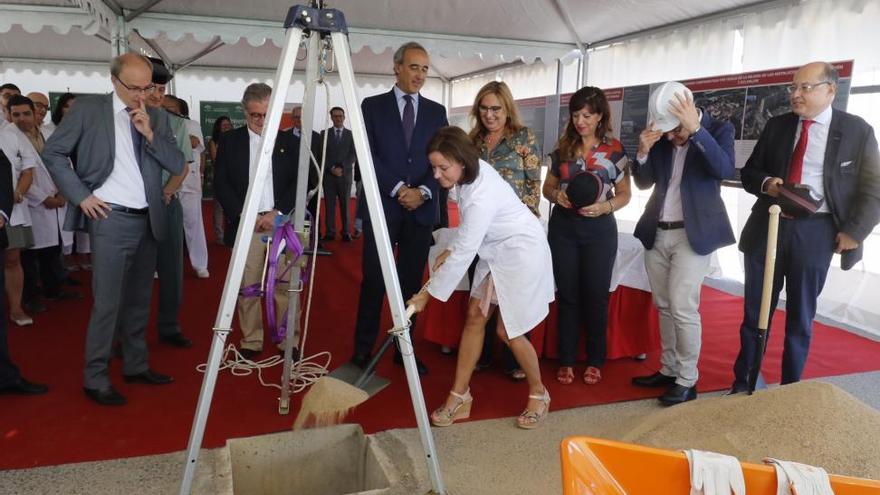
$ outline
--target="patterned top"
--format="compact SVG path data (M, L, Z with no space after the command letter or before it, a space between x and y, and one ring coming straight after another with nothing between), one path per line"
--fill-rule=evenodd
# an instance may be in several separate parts
M535 215L539 216L538 206L540 198L541 178L540 174L541 160L541 153L534 134L529 128L524 127L511 136L504 136L497 146L490 152L486 143L479 137L477 144L481 151L481 158L493 166L505 181L512 187L519 198Z
M618 183L624 179L626 170L629 160L620 141L614 138L606 138L588 152L586 158L582 156L572 161L560 161L558 149L551 154L551 166L549 172L560 180L562 190L566 189L569 181L580 172L588 170L598 175L601 179L604 185L601 197L608 199L613 198L613 185Z

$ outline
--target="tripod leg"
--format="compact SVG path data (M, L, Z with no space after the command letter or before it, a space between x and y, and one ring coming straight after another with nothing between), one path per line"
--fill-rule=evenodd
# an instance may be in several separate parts
M442 479L435 447L428 420L428 416L408 330L410 324L402 296L387 228L363 117L355 89L355 84L349 48L345 35L340 32L332 32L331 38L345 100L351 123L351 127L363 181L365 198L368 207L395 329L392 333L398 342L402 356L412 402L426 461L434 492L441 495L446 493Z
M269 167L276 136L275 132L267 132L262 135L258 152L258 163L254 178L249 184L241 219L214 326L214 335L188 445L186 463L179 493L185 495L190 493L195 472L221 360L223 354L226 336L230 330L244 269L246 256L253 234L253 228L247 227L255 225L262 188L254 185L263 185L269 172ZM269 110L266 118L265 129L277 129L280 123L283 107L296 59L296 55L302 35L302 29L296 27L288 29L286 42L282 52L281 62L276 73L274 86L277 90L272 93Z
M309 155L311 142L311 130L314 112L315 93L316 81L318 73L318 61L319 33L312 31L309 36L307 48L305 89L303 101L302 115L303 121L301 139L300 143L296 193L293 222L295 231L300 232L304 231L305 213L305 198L307 194L310 165ZM279 414L284 415L289 414L290 392L290 375L292 364L292 349L294 342L294 338L300 325L300 310L302 285L300 282L302 270L298 263L290 269L290 289L288 293L288 306L287 333L284 345L284 357L281 388L281 396L279 400ZM300 289L293 289L296 285ZM317 235L315 230L312 235Z

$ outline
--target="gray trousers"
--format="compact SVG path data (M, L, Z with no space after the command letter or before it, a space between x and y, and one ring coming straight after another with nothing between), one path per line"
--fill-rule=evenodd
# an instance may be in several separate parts
M138 374L148 369L148 353L145 338L145 329L149 318L152 290L152 277L156 264L156 242L152 234L147 216L111 211L106 219L89 221L89 229L92 254L92 287L94 300L86 337L85 353L84 386L93 389L102 389L111 385L108 369L115 334L121 343L124 358L123 373L129 375Z
M325 218L325 235L335 235L336 231L336 202L339 201L341 213L342 225L342 233L351 235L348 210L349 212L350 194L352 183L352 173L347 173L340 177L329 174L325 175L323 182L326 215Z
M178 316L182 301L183 251L183 213L181 204L178 198L174 197L166 207L167 223L167 230L165 239L158 243L158 251L156 269L159 281L157 326L160 337L168 337L181 332Z
M701 347L701 319L699 311L701 285L710 264L711 255L699 255L691 249L684 228L671 230L658 230L654 246L645 253L645 264L652 292L653 300L659 314L661 342L661 374L676 377L676 383L686 387L693 387L698 379L697 365Z

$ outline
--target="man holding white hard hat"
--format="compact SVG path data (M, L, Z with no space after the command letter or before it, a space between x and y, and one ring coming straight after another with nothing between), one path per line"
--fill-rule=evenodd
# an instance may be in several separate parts
M655 305L659 311L662 352L660 370L654 374L632 378L633 385L647 387L668 387L659 400L668 406L696 399L697 365L701 345L700 292L703 279L708 270L712 252L721 247L733 244L735 240L720 193L720 181L734 177L734 127L729 122L716 120L695 106L691 91L679 82L666 82L654 90L649 101L650 125L641 133L636 162L631 166L635 183L640 189L655 188L634 233L646 248L645 263Z

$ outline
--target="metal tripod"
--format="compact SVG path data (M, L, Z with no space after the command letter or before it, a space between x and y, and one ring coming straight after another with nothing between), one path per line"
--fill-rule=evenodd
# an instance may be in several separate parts
M256 223L260 190L253 184L263 184L269 171L276 135L300 45L306 40L306 79L302 118L303 122L294 216L294 228L298 234L303 232L312 126L314 115L315 90L321 47L331 48L336 61L362 177L365 195L395 328L390 331L396 338L403 357L406 376L433 491L437 495L447 494L443 483L408 330L410 325L401 292L362 113L356 93L345 19L342 12L334 9L323 9L323 0L312 0L312 7L298 5L291 7L285 20L286 40L276 74L268 112L258 152L258 165L255 175L248 188L242 215L213 330L214 334L188 445L186 464L180 490L181 495L190 493L227 335L231 330L231 323L253 230L245 227ZM298 325L300 282L299 287L291 287L282 388L279 410L284 415L289 409L289 378L294 325ZM299 265L291 269L291 286L298 283L301 273Z

